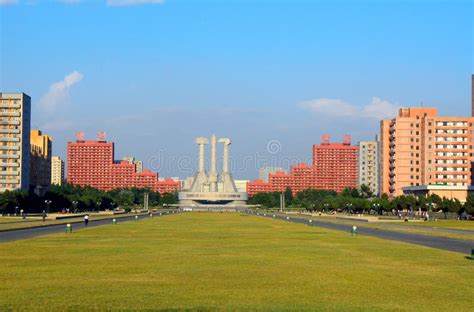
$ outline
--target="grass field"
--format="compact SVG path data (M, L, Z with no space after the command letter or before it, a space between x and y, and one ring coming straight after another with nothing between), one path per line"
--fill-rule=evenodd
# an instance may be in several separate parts
M465 255L368 237L352 237L347 233L339 232L259 217L227 213L188 213L91 228L71 234L57 234L26 240L0 244L0 310L116 310L120 309L221 310L275 310L404 311L472 311L474 261L466 259Z

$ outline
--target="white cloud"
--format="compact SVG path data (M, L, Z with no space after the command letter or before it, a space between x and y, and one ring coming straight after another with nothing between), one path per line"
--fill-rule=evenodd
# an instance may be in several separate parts
M164 0L107 0L107 5L110 6L132 6L136 5L155 4L160 4L164 3Z
M373 118L380 119L384 119L393 118L397 116L400 107L397 105L385 100L383 100L377 97L373 97L371 103L363 107L362 116L367 116Z
M11 5L16 4L19 2L16 0L0 0L0 6L3 5Z
M72 87L83 79L83 75L77 71L74 71L69 74L65 76L63 80L54 83L50 85L48 92L40 98L39 107L46 112L51 112L55 110L67 100L69 96L69 92Z
M302 108L313 112L329 116L344 117L381 119L392 118L396 116L399 108L399 106L390 102L377 97L373 97L370 103L361 107L362 106L357 106L339 99L334 99L322 98L303 102L298 105Z

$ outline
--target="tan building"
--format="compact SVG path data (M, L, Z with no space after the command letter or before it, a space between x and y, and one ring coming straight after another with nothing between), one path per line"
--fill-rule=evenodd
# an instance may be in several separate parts
M30 137L31 150L30 175L30 184L33 188L42 189L48 188L51 184L51 165L52 141L51 137L47 135L43 135L40 130L32 129Z
M474 117L439 117L436 108L404 108L399 111L398 117L390 120L382 120L380 127L380 194L385 193L392 197L402 195L404 187L437 185L441 185L464 188L471 185L471 165L473 137L472 125L473 127Z
M377 195L379 190L379 172L378 163L379 165L378 156L378 141L360 141L358 145L358 162L359 166L358 171L358 187L364 185L368 186L375 196Z
M461 203L465 203L468 193L474 193L474 186L458 186L436 185L427 185L425 186L420 186L404 187L403 190L406 195L422 196L437 195L442 198L445 197L448 199L458 199Z
M126 156L125 158L124 156L122 160L124 160L130 163L131 164L135 164L137 174L138 173L142 173L143 171L143 162L140 160L136 160L134 157L130 156Z
M52 156L51 161L51 185L62 185L64 180L64 161L58 156Z
M31 98L27 95L23 93L0 93L0 191L21 189L25 190L29 190L30 166L30 126L31 104Z

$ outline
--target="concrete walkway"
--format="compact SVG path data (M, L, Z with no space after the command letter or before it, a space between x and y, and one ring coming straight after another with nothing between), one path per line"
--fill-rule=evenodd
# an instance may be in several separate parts
M393 231L381 229L362 227L358 227L358 235L365 235L390 240L399 241L407 243L416 244L428 247L450 251L471 255L471 251L474 247L474 241L435 236ZM312 220L312 226L316 226L326 228L331 230L335 230L347 232L350 236L352 225L328 222L317 220ZM296 216L285 216L270 214L257 213L259 216L297 223L309 225L308 219L300 218ZM257 215L254 211L252 214Z

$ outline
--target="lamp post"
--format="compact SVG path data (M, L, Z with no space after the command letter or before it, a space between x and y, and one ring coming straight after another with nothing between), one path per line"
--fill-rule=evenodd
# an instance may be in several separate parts
M18 208L20 207L16 206L15 209L15 216L17 216L18 212Z
M77 207L78 201L74 201L72 202L74 211L72 212L76 213L77 211Z
M97 207L97 211L99 212L100 211L100 207L101 203L99 200L97 203L96 201Z
M380 215L380 209L381 205L377 203L373 204L374 211L375 210L378 212L376 213Z
M50 205L52 202L51 200L50 200L45 200L46 210L49 215Z
M329 204L327 203L324 204L325 211L327 214L328 210Z
M347 205L346 203L346 209L349 211L347 212L351 212L353 204L352 206L352 203L348 203Z

